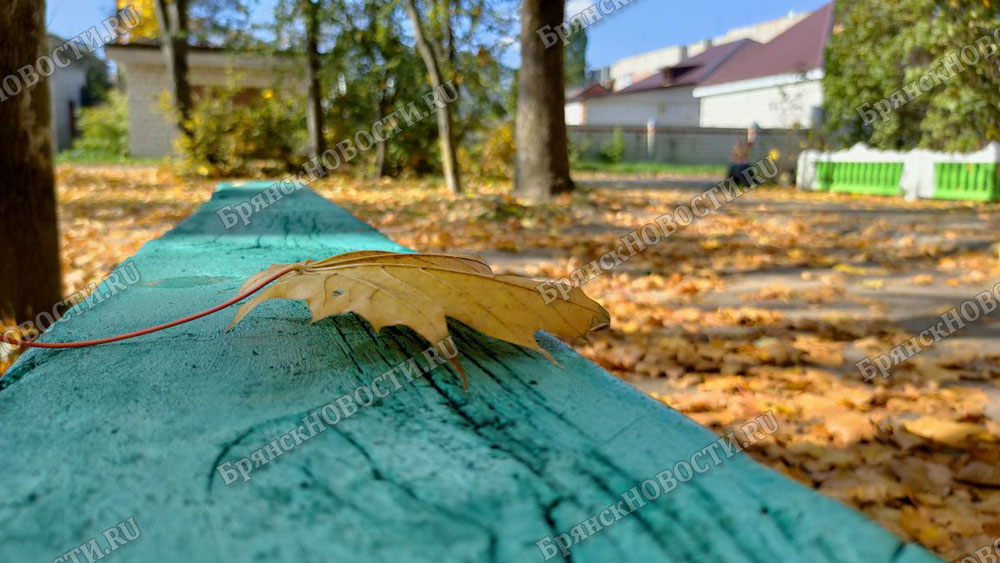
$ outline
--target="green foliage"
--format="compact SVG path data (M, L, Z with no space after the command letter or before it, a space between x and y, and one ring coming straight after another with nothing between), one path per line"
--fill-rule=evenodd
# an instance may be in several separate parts
M581 160L572 162L572 171L577 172L592 172L614 174L629 174L663 176L673 176L687 178L697 178L716 179L724 177L728 169L728 164L697 164L658 162L648 161L610 163L593 160Z
M86 66L86 81L81 94L83 106L93 106L107 101L109 93L112 89L112 84L108 74L107 66L99 61L96 61Z
M518 29L517 8L519 3L512 0L417 0L425 8L431 34L442 47L444 76L451 79L460 87L461 97L453 109L455 140L459 146L466 144L474 137L489 131L496 122L510 119L509 106L509 91L504 87L512 82L512 73L500 62L505 44L511 29Z
M158 165L171 164L169 157L134 157L87 152L74 149L69 149L61 152L55 155L54 162L58 164L89 165L89 166L100 165L154 166Z
M183 168L190 173L215 176L238 176L278 172L292 169L305 158L306 134L303 100L278 94L271 90L256 90L229 85L224 87L210 88L202 93L196 103L189 123L192 133L190 138L182 135L177 141L184 157Z
M320 0L322 27L319 48L322 60L321 85L325 97L324 112L325 133L329 146L353 137L358 131L371 129L372 124L410 103L423 110L426 106L424 98L431 90L424 64L415 50L406 16L400 3L380 0ZM504 4L514 7L512 0L421 0L420 5L428 37L441 48L440 61L444 78L458 86L459 100L453 104L453 128L457 144L467 146L472 153L483 149L475 146L477 139L486 139L495 123L507 117L506 99L510 71L500 63L500 41L495 37L505 37L513 23L503 20L505 14L513 17L515 10L498 8ZM349 167L355 171L375 176L434 173L441 169L435 117L429 117L395 131L384 145L358 154ZM290 52L304 52L305 42L300 0L278 0L273 34Z
M400 3L381 0L316 0L321 22L319 45L324 135L329 147L370 129L375 122L411 103L421 109L427 108L423 97L431 91L424 63L415 50L410 26ZM467 146L467 154L503 154L503 145L494 125L510 119L511 71L500 62L509 42L504 41L517 24L515 0L418 0L429 38L438 46L443 77L458 86L459 100L453 104L453 128L458 146ZM225 92L217 89L202 98L191 120L196 129L194 138L181 141L187 169L205 174L232 175L258 171L265 160L274 165L293 156L296 163L309 156L297 152L306 134L304 105L293 115L274 107L260 107L260 101L235 104L225 98ZM299 75L304 75L306 42L302 0L276 0L273 20L254 22L250 17L257 0L191 0L189 13L192 43L252 50L285 58ZM400 128L383 144L360 153L341 170L376 175L426 174L440 171L439 146L434 115ZM159 32L154 17L146 28L133 31L132 40L155 38ZM502 155L475 172L489 175L505 174ZM152 14L152 2L140 0L140 12ZM263 138L274 148L263 150Z
M324 134L329 147L372 128L372 124L412 102L423 111L425 95L431 91L425 66L414 48L412 32L400 2L379 0L315 0L320 14L319 50ZM418 0L429 38L438 46L443 77L456 85L461 97L453 106L453 128L458 146L466 145L470 153L498 150L502 144L489 145L494 125L510 118L511 71L500 62L509 42L504 41L517 24L515 0ZM304 106L291 115L277 109L230 103L219 90L202 99L191 121L199 120L194 138L181 141L188 169L206 174L230 175L256 171L264 159L276 164L295 154L306 133ZM273 1L273 21L250 18L260 2L256 0L190 0L190 42L278 56L289 62L298 76L304 75L306 42L302 0ZM435 173L441 168L435 116L429 117L395 131L385 143L360 153L342 170L375 175L390 175ZM149 40L159 35L151 0L136 0L146 25L130 34L129 40ZM263 152L257 131L264 131L274 148ZM296 155L296 163L309 155ZM132 3L118 0L120 7Z
M111 90L107 96L107 102L102 105L80 108L78 124L81 136L73 143L73 151L79 154L97 155L112 158L124 157L128 156L128 121L127 104L125 96L116 90Z
M468 147L459 147L459 163L463 170L479 178L506 179L512 178L516 151L514 135L514 122L508 121L487 131L480 142L468 143Z
M255 36L250 13L259 5L259 0L187 0L188 32L191 44L225 47L233 49L261 48L261 40ZM160 33L160 27L156 15L155 0L115 0L117 10L123 10L130 6L142 16L139 26L130 29L126 37L126 42L148 42L158 40Z
M586 67L586 52L588 41L585 28L580 20L577 20L571 24L571 34L564 50L565 70L565 86L568 88L584 86Z
M335 37L324 65L324 80L331 103L326 122L331 144L353 137L359 130L370 130L373 123L412 102L421 109L426 107L421 97L430 90L422 63L412 47L404 42L404 32L400 24L405 20L397 4L371 0L343 2L334 17L342 31ZM381 158L377 147L358 156L351 165L359 171L373 176L395 176L405 172L428 173L438 169L436 126L433 115L408 126L404 123L386 142Z
M616 127L613 132L612 139L601 144L601 157L603 161L611 163L617 163L622 161L625 153L625 142L622 128Z
M827 135L832 144L842 146L863 142L878 148L905 150L918 147L936 150L972 151L1000 138L1000 76L996 56L986 58L892 110L884 122L879 115L875 123L866 127L856 108L867 102L872 105L906 85L939 68L944 58L992 32L1000 23L997 16L999 6L995 0L903 0L895 2L880 0L836 2L836 25L828 45L824 92Z
M580 142L574 142L572 138L569 139L568 144L568 152L571 163L579 162L583 160L592 146L589 137L584 136Z

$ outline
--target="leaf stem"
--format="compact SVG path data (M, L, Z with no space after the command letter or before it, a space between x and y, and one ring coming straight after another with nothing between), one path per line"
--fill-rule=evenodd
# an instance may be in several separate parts
M73 342L32 342L19 339L10 339L4 335L0 335L0 341L16 346L21 346L33 348L79 348L109 343L132 338L155 332L196 320L229 307L250 296L285 274L297 268L299 264L292 264L278 271L251 288L223 303L203 311L172 321L137 331L122 334L115 336L92 340Z

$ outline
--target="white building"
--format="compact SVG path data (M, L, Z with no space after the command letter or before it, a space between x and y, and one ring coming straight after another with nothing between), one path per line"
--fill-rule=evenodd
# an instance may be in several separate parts
M614 89L591 87L567 97L566 116L568 125L644 126L652 120L658 126L690 126L712 128L746 128L755 124L763 128L812 127L820 118L825 47L832 27L832 3L808 14L794 14L784 18L733 30L718 38L689 46L671 47L621 60L612 65L610 72ZM637 79L650 64L662 64L662 68Z
M826 44L832 29L833 13L832 3L824 6L767 43L744 51L726 61L717 71L700 83L692 94L701 101L700 126L705 127L748 127L755 123L763 128L777 128L812 127L820 122L823 99L822 80L824 73Z
M594 84L585 88L578 88L566 92L565 118L568 125L579 125L587 122L587 105L592 102L595 98L609 94L612 92L600 84Z
M163 157L174 153L174 141L179 133L174 122L163 108L164 97L169 91L169 78L162 52L157 45L134 43L106 46L106 55L113 60L124 74L125 92L127 97L130 155L138 157ZM304 89L304 78L295 73L293 65L284 58L231 53L213 48L189 47L188 53L189 79L194 96L206 87L223 86L235 82L248 90L262 90L282 84L286 90Z
M733 29L720 36L696 42L689 45L675 45L619 59L610 65L607 73L615 90L620 90L648 77L664 68L676 65L687 58L696 56L714 46L733 42L743 39L748 39L761 43L765 43L805 18L809 13L790 13L784 17Z
M759 44L751 40L745 39L708 48L697 55L683 59L673 66L661 70L648 77L620 90L612 92L597 84L581 92L567 103L567 124L574 125L646 126L651 120L658 126L699 126L700 100L694 97L693 92L698 84L732 57L746 49Z

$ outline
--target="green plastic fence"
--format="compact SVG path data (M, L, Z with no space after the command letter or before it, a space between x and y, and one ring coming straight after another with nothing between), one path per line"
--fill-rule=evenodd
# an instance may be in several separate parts
M843 193L850 193L876 195L898 195L900 191L900 181L902 174L903 162L817 162L817 176L820 189Z
M987 202L1000 200L1000 181L998 181L998 163L935 163L934 199L967 200Z

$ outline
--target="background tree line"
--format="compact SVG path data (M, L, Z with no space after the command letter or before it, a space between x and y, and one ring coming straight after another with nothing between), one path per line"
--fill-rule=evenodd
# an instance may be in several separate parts
M254 0L139 0L140 11L157 15L130 36L129 41L159 42L171 77L172 108L181 134L180 144L189 169L211 175L243 175L254 172L275 173L274 167L292 167L390 114L397 108L448 82L455 85L460 99L376 146L351 163L355 172L375 177L440 173L452 194L463 191L462 170L475 176L511 176L515 152L515 118L521 85L518 73L501 62L513 45L510 40L519 18L517 0L277 0L272 21L254 24L250 21ZM304 92L282 87L248 96L234 79L231 88L215 88L192 95L185 54L191 45L210 46L274 56L293 62L297 73L288 83L304 80ZM543 108L562 119L563 86L582 84L585 67L586 33L577 28L568 47L564 72L562 45L532 50L530 44L540 38L529 34L529 77L536 59L542 72L531 79L524 122L546 131L522 132L528 146L540 138L548 153L568 143L559 140L550 148L553 123L534 115ZM562 24L562 7L528 1L521 6L532 19L525 29L531 29L544 16L546 24ZM570 185L567 166L556 186ZM552 71L566 78L566 84L549 76ZM531 100L545 96L542 106Z
M880 117L867 126L856 108L865 103L874 104L938 68L951 53L958 56L965 45L977 48L976 41L985 36L991 37L992 49L1000 50L994 34L1000 27L1000 4L994 0L842 0L835 3L835 24L827 47L824 83L825 138L831 146L847 146L859 142L883 149L907 150L917 148L951 151L972 151L1000 138L1000 56L983 57L974 65L962 65L963 69L919 95L894 106L885 120Z
M561 25L565 16L563 1L525 0L518 5L514 0L278 0L273 21L255 26L251 20L252 0L130 0L145 18L145 24L131 31L129 41L156 41L164 58L171 88L164 105L174 116L187 163L206 174L246 174L251 163L265 161L291 168L340 139L349 137L441 84L455 84L460 99L436 112L436 122L423 120L366 153L356 169L371 176L440 171L451 194L462 193L462 166L481 172L508 173L516 146L514 192L526 200L541 200L573 188L569 173L567 133L563 115L566 68L562 43L546 48L536 29ZM0 238L31 241L31 253L14 244L0 249L0 308L15 319L28 319L60 300L61 290L48 91L44 78L24 96L0 105L0 119L13 139L8 151L0 151L0 173L19 181L8 183L0 200L0 216L17 220L0 222ZM190 82L188 56L191 46L209 46L276 55L298 62L307 85L304 101L279 88L247 93L237 85L195 92ZM0 13L0 71L7 76L46 53L45 2L13 0ZM108 135L107 145L121 150L125 105L120 95L112 95L103 115L92 113L81 121ZM517 78L500 61L519 16L521 62ZM576 53L573 75L579 75L580 53ZM516 131L510 123L516 114Z

